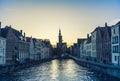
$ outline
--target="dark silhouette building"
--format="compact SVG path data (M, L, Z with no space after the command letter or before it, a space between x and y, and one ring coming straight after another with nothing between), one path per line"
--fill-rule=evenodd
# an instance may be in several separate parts
M59 29L58 41L57 46L57 53L61 55L62 54L66 53L67 49L67 44L65 42L61 42L63 41L62 38L61 29Z

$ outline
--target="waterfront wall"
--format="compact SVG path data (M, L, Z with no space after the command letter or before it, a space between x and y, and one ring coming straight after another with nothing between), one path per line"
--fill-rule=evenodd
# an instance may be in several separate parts
M16 64L3 66L0 66L0 75L6 75L19 70L31 67L35 67L33 66L38 65L42 63L47 62L53 59L45 59L47 60L37 61L26 63Z
M107 65L99 63L91 62L92 61L81 60L75 57L71 56L69 56L73 59L79 64L83 66L91 69L94 70L101 72L105 74L108 74L109 75L120 79L120 67L115 66L111 65Z

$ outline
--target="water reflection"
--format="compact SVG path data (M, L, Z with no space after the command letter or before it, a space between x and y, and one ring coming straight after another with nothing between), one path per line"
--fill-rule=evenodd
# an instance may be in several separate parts
M102 74L100 74L93 72L86 68L82 67L74 62L72 59L61 60L57 60L58 59L48 62L38 65L37 65L33 67L27 68L6 76L0 76L0 81L120 81L109 76L106 76Z
M51 80L49 81L56 81L54 80L58 81L57 80L59 74L58 70L59 72L58 68L59 62L58 60L55 60L51 62L51 69L50 70L51 74L50 74L51 76Z

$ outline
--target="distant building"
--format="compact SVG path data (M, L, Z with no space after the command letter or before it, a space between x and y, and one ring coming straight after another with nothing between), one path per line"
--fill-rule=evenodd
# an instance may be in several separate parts
M6 63L6 39L2 37L1 36L1 21L0 23L0 65L5 65Z
M85 57L85 50L87 49L84 48L85 46L84 47L86 39L84 38L80 38L78 39L77 40L77 57L81 58L79 59L84 59Z
M41 59L41 49L43 49L41 40L39 39L33 39L33 40L35 47L34 46L35 51L33 52L35 52L34 59L36 61L40 61Z
M50 42L51 41L39 39L34 38L30 37L32 38L28 38L29 42L29 47L30 57L29 57L31 61L39 61L43 60L50 59L52 55L52 49L51 51L52 48Z
M75 44L72 46L72 55L76 57L78 56L78 53L79 49L77 49L77 43L73 43Z
M58 41L57 45L57 49L59 54L63 54L66 53L67 49L67 44L62 42L63 40L62 39L61 30L59 29Z
M46 53L47 52L46 54L48 54L47 57L47 59L49 59L53 57L53 48L51 44L49 39L45 39L44 41L43 39L43 42L45 46L47 49Z
M35 46L33 40L33 38L31 37L27 37L27 41L29 44L29 60L32 61L35 59Z
M92 46L91 39L91 35L90 37L88 33L87 37L86 48L86 56L88 60L91 60L92 52Z
M111 50L112 54L112 63L115 65L119 65L120 67L120 20L119 22L111 27L111 46L112 52Z

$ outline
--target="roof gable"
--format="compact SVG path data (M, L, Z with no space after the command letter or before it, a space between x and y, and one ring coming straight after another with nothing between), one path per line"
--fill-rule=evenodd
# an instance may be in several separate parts
M24 36L17 30L10 27L12 26L5 26L5 28L1 28L1 36L5 38L6 38L8 33L10 29L12 30L14 35L15 35L19 40L21 36Z

